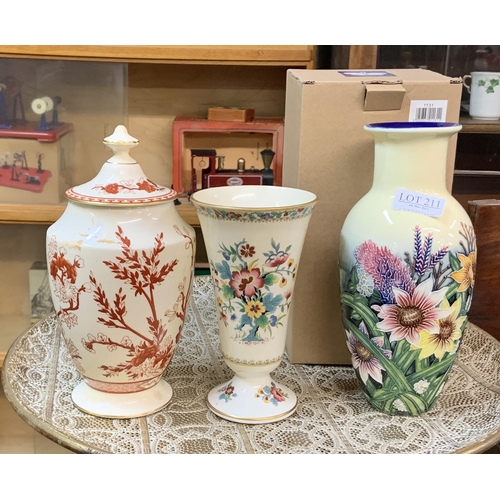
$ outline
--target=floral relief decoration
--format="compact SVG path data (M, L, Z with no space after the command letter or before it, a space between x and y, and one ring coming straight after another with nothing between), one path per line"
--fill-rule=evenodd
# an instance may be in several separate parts
M433 234L423 236L420 226L414 229L413 255L406 251L403 257L396 255L386 247L382 247L369 240L358 246L354 253L356 262L342 291L343 317L348 348L363 391L373 405L384 413L417 415L426 411L434 404L453 365L466 323L473 292L476 257L476 242L473 228L462 223L460 249L452 250L445 246L432 253Z

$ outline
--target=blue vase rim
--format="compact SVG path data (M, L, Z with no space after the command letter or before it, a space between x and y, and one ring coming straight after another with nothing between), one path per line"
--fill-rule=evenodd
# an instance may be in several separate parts
M365 128L370 129L379 128L377 129L400 130L416 129L423 128L428 129L449 128L458 127L462 126L458 123L452 122L379 122L377 123L366 124Z

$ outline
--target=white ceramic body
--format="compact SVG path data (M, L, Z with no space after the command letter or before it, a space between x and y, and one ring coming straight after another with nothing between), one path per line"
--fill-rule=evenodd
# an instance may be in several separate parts
M252 388L248 399L241 397L244 390L236 384L235 392L240 394L229 401L215 394L213 398L209 397L209 405L224 407L218 413L224 416L233 415L236 421L256 422L275 419L293 408L277 394L271 405L262 404L262 397L266 399L266 391L274 390L268 375L278 367L284 354L289 311L301 253L309 221L316 198L312 193L294 189L269 186L237 186L206 189L195 193L191 199L197 209L209 260L219 315L220 348L225 361L240 382L246 381ZM286 399L292 401L292 393L288 390Z
M470 104L469 113L472 118L480 120L500 120L500 72L487 72L477 71L465 76L463 80L465 86L468 90L470 94ZM470 84L466 83L470 79Z
M375 169L372 189L349 211L341 232L340 253L341 287L346 338L363 392L372 405L387 413L422 413L433 405L446 379L456 356L472 295L476 253L474 232L468 214L446 189L446 161L449 138L461 128L452 124L406 124L406 129L384 129L383 123L373 128L365 127L375 138ZM444 212L439 216L392 208L399 188L422 194L422 200L444 199ZM399 379L400 386L388 381L390 365L395 365L405 380ZM423 371L420 379L417 372L427 366L433 365L440 376ZM409 328L396 331L394 325L399 321ZM377 359L368 351L371 344L376 346ZM422 297L427 300L425 314L421 314ZM440 334L450 337L448 341L438 342ZM460 306L455 319L452 311ZM455 331L445 331L451 325ZM368 339L369 344L363 343L363 338ZM443 370L437 369L440 362ZM416 298L420 293L421 301Z
M177 345L182 330L192 283L194 269L195 231L181 219L172 201L134 206L93 205L69 201L65 213L47 230L47 255L51 290L55 307L69 351L81 376L91 388L109 394L128 394L143 391L156 385L167 367ZM149 279L148 273L154 274L157 278Z

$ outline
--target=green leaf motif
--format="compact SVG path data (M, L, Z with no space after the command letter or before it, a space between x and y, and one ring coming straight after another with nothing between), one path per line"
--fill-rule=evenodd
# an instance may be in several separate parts
M457 282L453 282L448 288L446 295L447 300L450 301L450 300L457 291L459 287L459 283Z
M379 389L375 390L372 397L376 400L380 402L388 401L389 400L393 400L397 397L398 393L397 390L389 390L382 388L383 389Z
M449 255L449 259L450 265L453 271L459 271L462 267L462 265L459 259L454 255L450 252L447 254Z
M267 316L263 315L260 316L260 317L256 319L255 323L261 328L265 328L269 323Z
M222 289L223 295L223 296L226 300L230 300L234 298L234 291L231 287L227 285L223 285Z
M264 278L264 281L265 285L270 286L278 282L279 280L279 276L273 273L269 273L271 274L267 274Z
M353 310L353 312L351 314L351 318L357 321L361 321L363 319L357 311Z
M360 294L356 294L354 297L354 299L355 303L364 305L368 305L368 298Z
M421 398L414 394L410 393L402 393L399 397L404 403L408 409L411 415L418 415L423 413L427 411L427 404Z
M479 80L478 82L478 86L485 86L486 84L485 80Z

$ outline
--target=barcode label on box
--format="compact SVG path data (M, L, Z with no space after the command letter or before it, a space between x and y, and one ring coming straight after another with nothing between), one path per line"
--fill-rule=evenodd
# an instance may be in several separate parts
M427 122L431 121L436 122L442 122L446 121L446 117L448 101L446 100L412 100L410 104L409 121L413 122L416 121L422 122L423 121Z

